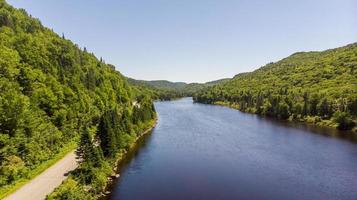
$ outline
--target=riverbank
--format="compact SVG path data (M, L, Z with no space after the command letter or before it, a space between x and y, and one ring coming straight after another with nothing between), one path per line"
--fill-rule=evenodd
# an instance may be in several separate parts
M156 118L153 125L140 134L127 150L123 150L123 151L118 157L113 168L114 173L113 173L108 177L108 181L106 186L102 193L99 197L100 200L104 200L108 199L108 195L110 195L113 185L117 179L119 179L121 175L121 173L120 169L123 164L127 161L129 161L127 159L131 157L131 154L137 150L137 148L141 146L142 140L144 140L144 137L148 136L149 137L148 135L157 124L157 118Z
M113 158L105 160L105 164L98 168L93 171L93 175L96 176L96 181L90 184L83 183L78 181L78 176L81 176L81 172L77 170L73 171L66 180L47 197L47 199L53 199L69 198L84 199L88 200L101 198L108 194L107 188L114 179L120 176L117 172L119 164L123 158L127 153L135 144L138 140L151 131L156 125L157 121L157 116L144 124L142 124L138 127L139 130L134 138L131 139L127 147L120 150Z
M104 197L110 193L111 192L107 190L108 187L115 179L120 177L120 173L118 173L118 168L123 159L130 150L136 145L137 141L141 139L142 137L151 132L154 127L156 126L158 117L157 119L157 117L148 123L148 128L141 132L142 133L137 134L137 136L133 142L131 143L127 149L124 149L120 152L118 154L114 161L111 164L113 165L112 170L113 171L107 178L107 182L103 190L99 195L98 198L100 198Z
M185 98L180 100L169 102L155 102L155 108L160 118L156 127L151 134L138 141L138 146L132 151L128 152L120 169L120 178L115 182L107 199L132 200L136 199L155 200L173 200L192 199L199 200L222 199L287 199L291 200L312 199L355 199L357 192L351 185L356 185L357 178L356 169L357 159L355 155L357 146L355 142L346 138L340 139L328 136L340 132L334 129L276 120L240 112L226 107L193 103L191 98Z
M135 141L131 143L128 149L123 149L117 157L115 161L114 160L113 173L109 176L107 178L108 182L107 183L104 190L103 191L100 195L100 197L102 197L107 195L111 192L107 189L110 187L108 187L115 179L120 177L119 167L128 153L129 152L137 145L138 141L144 137L146 135L151 132L154 127L155 129L155 127L157 123L157 117L153 120L153 124L149 125L151 126L145 130L135 138Z
M301 122L316 125L322 127L327 127L335 129L338 129L338 124L331 119L325 120L326 119L322 119L318 116L308 116L297 118L293 118L291 115L289 118L284 121L295 122ZM218 105L227 107L247 113L256 114L258 114L254 112L249 110L241 111L243 110L239 109L239 105L236 105L229 102L217 101L215 102L213 102L212 105ZM357 134L357 126L353 126L350 131L354 133L355 134ZM202 102L198 102L196 103L200 103ZM356 121L355 124L357 124Z

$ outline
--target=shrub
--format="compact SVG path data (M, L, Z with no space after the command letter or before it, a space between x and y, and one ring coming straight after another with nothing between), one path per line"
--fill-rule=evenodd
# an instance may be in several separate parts
M346 112L345 112L338 111L333 114L333 121L337 123L338 125L338 127L336 128L343 130L347 130L351 129L354 125L354 123L350 114Z

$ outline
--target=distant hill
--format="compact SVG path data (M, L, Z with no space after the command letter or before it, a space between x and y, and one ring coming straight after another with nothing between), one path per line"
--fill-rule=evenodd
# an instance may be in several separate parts
M172 82L165 80L155 80L151 81L141 80L137 80L130 78L128 78L130 82L137 83L135 84L140 84L155 88L160 89L180 89L184 88L187 84L188 83L180 82Z
M155 80L151 81L146 81L146 84L150 85L156 88L169 89L180 89L184 88L187 84L183 82L172 82L165 80Z
M143 87L151 91L153 97L159 99L164 100L168 100L182 97L191 96L192 96L199 91L215 85L229 80L229 78L222 79L205 83L194 83L176 82L172 82L165 80L154 80L150 81L142 80L138 80L130 78L127 79L130 83L139 87Z
M236 108L242 111L255 113L274 117L282 119L299 120L308 121L326 125L337 126L341 129L348 129L352 127L356 120L357 110L357 42L343 47L328 50L320 52L299 52L292 55L277 62L268 64L252 72L238 74L233 78L211 87L204 90L195 95L194 99L199 102L207 103L222 104Z
M223 83L228 81L232 79L230 78L225 78L221 79L208 82L205 83L205 85L211 86Z

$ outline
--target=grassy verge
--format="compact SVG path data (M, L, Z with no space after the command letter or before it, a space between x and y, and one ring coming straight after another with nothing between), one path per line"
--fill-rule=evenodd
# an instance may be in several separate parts
M70 143L65 147L55 156L53 158L42 163L34 169L30 171L27 177L18 180L13 183L2 188L0 188L0 199L2 199L14 192L22 186L24 185L50 167L70 152L77 148L77 142L72 142Z
M91 169L91 179L92 179L90 183L85 183L80 180L80 176L86 173L77 173L75 172L70 174L67 180L66 180L50 194L47 197L48 200L63 199L72 199L89 200L96 199L100 198L105 195L109 185L110 185L116 176L118 172L118 168L121 163L125 157L130 151L130 149L134 148L140 138L150 132L154 127L156 125L157 118L148 121L144 123L140 123L134 128L135 134L131 135L132 137L127 140L127 144L125 148L120 149L118 153L112 158L106 158L101 166L88 168L86 169ZM80 166L78 169L82 168Z

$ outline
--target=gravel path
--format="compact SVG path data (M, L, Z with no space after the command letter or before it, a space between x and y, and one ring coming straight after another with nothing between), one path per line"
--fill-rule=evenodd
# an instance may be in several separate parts
M67 173L77 168L78 164L76 157L77 157L74 150L59 161L39 175L16 191L5 198L4 200L41 200L45 199L48 194L49 194L64 181L67 177Z

